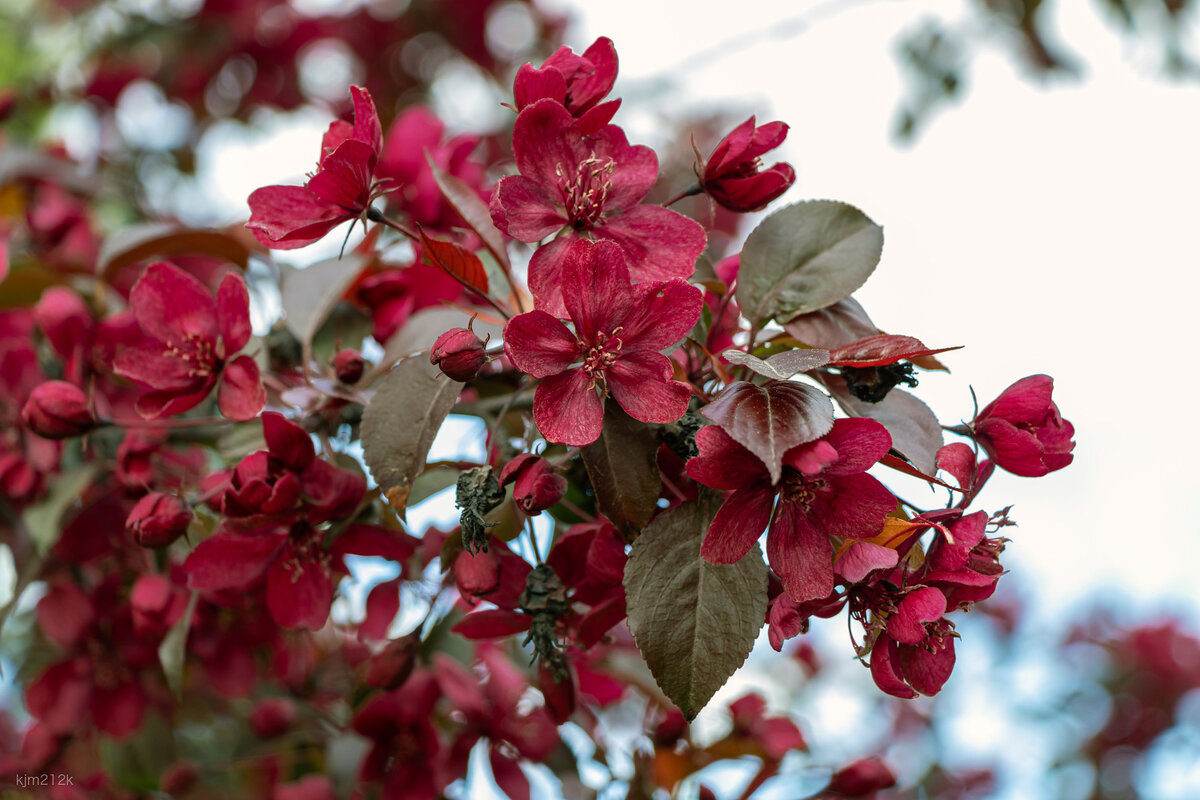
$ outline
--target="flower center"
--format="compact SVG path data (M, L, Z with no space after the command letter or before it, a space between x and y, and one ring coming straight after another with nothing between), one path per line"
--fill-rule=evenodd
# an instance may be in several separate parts
M619 337L623 327L617 327L608 334L601 332L597 334L594 342L590 345L579 340L577 346L583 358L582 370L591 379L593 387L599 382L602 386L604 379L603 374L605 370L613 365L619 357L623 342Z
M555 170L558 177L558 187L561 193L570 223L577 230L590 229L599 221L607 195L612 188L611 176L615 168L615 162L610 158L602 160L593 154L578 165L572 178L561 163L556 165Z
M820 490L825 487L826 481L819 479L806 479L801 473L789 468L785 472L780 488L780 500L784 502L798 503L807 513Z
M166 354L177 358L189 364L188 377L205 378L212 374L217 361L214 342L208 340L195 334L188 334L182 345L171 342L167 343Z

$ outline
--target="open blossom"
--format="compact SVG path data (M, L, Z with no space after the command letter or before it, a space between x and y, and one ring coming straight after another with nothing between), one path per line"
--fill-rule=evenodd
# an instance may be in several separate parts
M566 234L538 248L529 264L529 283L537 308L561 316L563 269L571 242L587 238L607 239L621 245L631 278L638 282L690 276L707 240L701 225L677 212L641 202L657 180L657 156L648 146L631 146L620 128L610 125L587 138L581 133L569 111L549 98L529 105L519 114L514 127L513 150L520 174L500 179L489 204L496 227L520 241L536 242L562 231Z
M755 127L755 116L751 117L722 139L702 168L700 176L700 187L719 204L731 210L741 212L758 211L785 192L795 180L794 170L789 164L781 162L763 170L760 156L780 145L787 136L788 126L782 122L774 122Z
M133 287L129 302L136 321L153 342L121 351L113 362L116 373L152 389L137 400L137 411L147 418L179 414L201 403L219 380L218 404L223 415L236 420L254 419L266 402L257 363L248 354L229 358L248 343L251 333L248 292L241 277L230 272L222 281L215 299L199 280L168 262L152 264Z
M576 118L579 130L586 135L594 133L609 123L620 105L620 99L599 103L614 87L618 69L618 57L613 43L608 37L600 37L581 54L575 54L568 46L561 47L538 68L526 62L519 70L514 83L514 97L518 111L541 99L550 98L561 104Z
M680 279L631 285L621 249L613 243L577 241L569 248L563 273L563 298L575 331L550 314L537 310L516 316L505 325L504 336L506 353L517 368L541 380L534 397L534 422L546 440L579 446L589 444L598 439L603 425L604 397L610 394L632 418L651 423L670 423L685 413L691 392L686 384L671 379L673 372L670 360L659 351L678 342L697 321L703 300L700 291Z
M892 440L883 425L866 418L837 419L829 433L820 439L794 447L784 455L782 479L774 486L764 464L718 426L705 426L695 436L700 455L688 461L687 472L695 480L714 489L732 490L710 525L701 548L701 556L713 563L735 563L748 552L768 525L767 554L770 565L779 576L789 597L798 603L828 596L834 587L832 536L847 539L867 539L879 533L886 517L896 507L896 500L884 486L865 471L887 453Z
M1022 379L1011 385L979 413L971 425L976 439L1001 468L1019 476L1039 477L1067 466L1073 461L1074 429L1071 423L1063 419L1052 399L1053 379L1046 375L1034 375Z
M384 185L373 179L382 146L382 131L373 101L364 88L351 87L355 110L355 121L353 125L341 120L332 122L322 141L319 168L304 186L275 185L256 189L248 198L251 214L247 227L263 245L276 249L293 249L303 247L317 241L342 222L364 216L372 200L382 192Z

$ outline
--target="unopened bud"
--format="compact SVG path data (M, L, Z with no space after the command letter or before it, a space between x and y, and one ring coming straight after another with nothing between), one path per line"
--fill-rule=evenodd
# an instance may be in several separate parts
M485 351L486 341L482 340L469 328L453 328L439 336L433 346L430 356L431 363L439 367L444 374L456 381L465 382L474 379L483 365L489 360Z
M126 521L126 527L136 542L144 547L157 548L168 546L186 532L192 518L192 511L185 501L174 495L156 492L146 495L136 504Z
M365 368L366 362L358 351L353 349L342 349L334 356L333 365L338 378L344 384L351 385L357 382L362 376Z
M249 717L250 725L259 738L268 739L281 735L291 728L296 719L296 710L294 704L286 698L268 698L257 703L251 711Z
M63 439L81 435L95 428L96 421L88 406L88 400L83 391L73 384L63 381L52 381L39 385L31 394L22 411L22 418L26 426L39 436L50 439Z
M560 501L567 490L567 481L561 476L554 473L552 467L545 459L529 454L521 454L506 465L501 474L501 487L515 481L514 500L521 509L532 516Z

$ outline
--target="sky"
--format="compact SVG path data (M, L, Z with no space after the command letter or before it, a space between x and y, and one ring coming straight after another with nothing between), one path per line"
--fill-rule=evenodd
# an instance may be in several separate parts
M1088 63L1081 81L1031 82L1000 47L981 50L970 69L965 101L932 117L912 145L898 145L890 134L905 89L895 53L894 37L931 14L954 21L964 2L929 2L830 4L795 2L748 2L695 5L610 0L586 5L569 43L580 49L600 34L614 39L621 59L617 94L627 97L620 116L636 143L641 122L651 132L655 100L639 103L640 90L667 75L677 84L657 99L670 112L686 104L722 105L792 126L778 157L796 166L797 184L779 202L828 197L856 205L885 227L884 259L858 296L881 329L916 336L931 346L967 345L944 357L952 375L927 375L916 392L948 424L971 415L970 386L985 404L1015 380L1040 371L1055 378L1055 401L1077 430L1076 462L1066 470L1035 480L1001 474L992 480L981 502L1016 504L1007 563L1050 607L1124 595L1137 608L1192 608L1199 600L1193 572L1200 559L1200 522L1193 505L1200 496L1200 471L1193 462L1200 440L1191 400L1200 390L1200 375L1183 356L1195 342L1195 304L1200 284L1194 237L1200 179L1200 86L1163 83L1155 74L1151 57L1130 47L1100 16L1094 4L1059 2L1062 39Z

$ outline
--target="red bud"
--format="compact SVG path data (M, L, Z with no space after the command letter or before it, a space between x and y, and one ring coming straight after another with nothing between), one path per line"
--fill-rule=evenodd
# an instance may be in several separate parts
M454 380L462 382L469 381L476 377L480 368L489 360L485 350L486 343L468 328L453 328L437 338L431 351L430 359L432 364L439 366L443 373Z
M22 418L26 426L39 436L50 439L62 439L82 435L95 427L96 421L88 407L88 400L83 391L74 385L63 381L52 381L39 385L31 394L22 411Z
M145 547L158 548L167 546L186 532L192 518L192 512L189 506L177 496L156 492L145 496L136 504L126 521L126 527L136 542Z
M344 384L351 385L355 383L361 378L365 368L366 362L358 351L353 349L342 349L334 356L333 365L338 378Z

